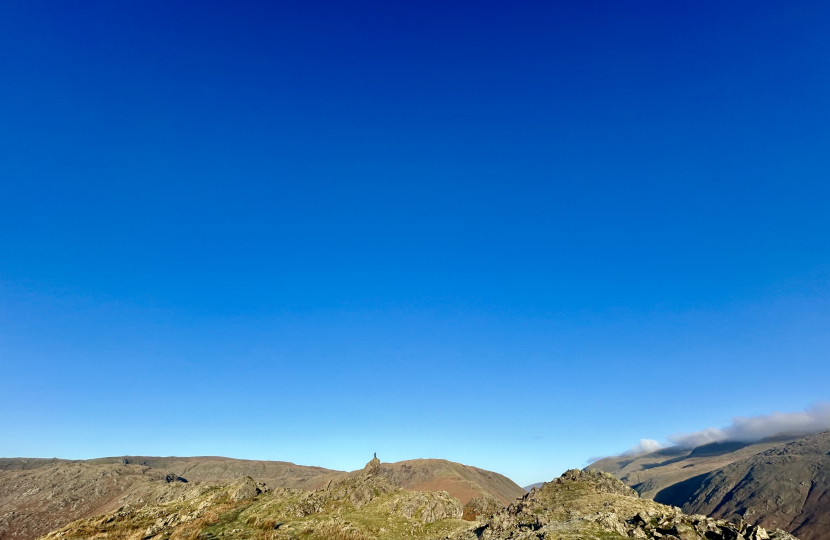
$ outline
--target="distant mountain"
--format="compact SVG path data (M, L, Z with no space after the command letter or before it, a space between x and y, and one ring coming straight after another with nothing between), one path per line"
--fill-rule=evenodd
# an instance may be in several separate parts
M524 490L528 492L532 490L534 488L541 488L544 484L546 482L539 482L523 487Z
M349 473L285 462L241 460L221 457L169 457L126 456L79 461L51 459L0 458L0 540L30 540L74 520L111 511L127 504L141 506L151 501L156 503L180 496L189 488L196 488L196 484L226 484L247 476L271 489L284 488L311 490L320 488L331 481L347 477ZM394 485L412 491L446 491L464 504L476 497L491 497L505 505L525 492L504 475L444 460L423 459L381 465L380 473Z
M830 540L830 431L805 437L781 437L756 443L726 442L708 444L691 449L669 448L643 455L606 458L586 467L611 473L638 491L641 495L661 503L681 507L685 512L705 514L721 518L740 516L748 521L769 528L779 527L806 540Z
M93 459L84 462L91 465L122 464L138 465L171 472L190 481L203 481L222 482L232 481L244 476L249 476L272 487L284 487L306 489L314 489L334 477L346 473L314 466L303 466L288 462L248 460L209 456L195 457L170 457L124 456Z

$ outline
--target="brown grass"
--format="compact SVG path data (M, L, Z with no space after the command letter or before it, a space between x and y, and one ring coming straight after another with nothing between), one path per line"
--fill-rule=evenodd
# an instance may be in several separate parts
M330 540L375 540L363 531L335 521L328 521L320 524L314 529L315 535Z
M414 491L445 491L457 499L464 505L473 498L486 494L472 483L457 476L444 476L427 480L414 485L407 489Z
M274 530L279 522L278 520L271 518L266 518L264 519L257 519L255 524L257 528L264 530Z

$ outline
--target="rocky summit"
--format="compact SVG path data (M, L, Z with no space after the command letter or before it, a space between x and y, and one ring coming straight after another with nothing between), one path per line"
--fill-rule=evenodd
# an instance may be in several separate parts
M686 515L679 508L667 506L640 498L636 491L606 472L571 470L551 482L546 483L484 521L478 527L458 534L458 540L537 539L541 540L568 539L575 540L629 538L672 540L794 540L793 536L781 530L767 531L759 526L751 526L740 520L733 522L713 519L700 515Z

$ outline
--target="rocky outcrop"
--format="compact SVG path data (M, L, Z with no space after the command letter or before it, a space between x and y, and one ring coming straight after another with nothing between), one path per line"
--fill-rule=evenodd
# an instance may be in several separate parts
M388 503L390 511L408 519L417 520L425 524L431 523L441 520L450 518L461 519L463 510L460 502L445 492L416 492L412 493L403 493Z
M475 530L462 533L456 538L468 540L494 540L528 538L543 539L610 537L675 540L789 540L793 537L780 529L769 534L763 527L750 525L740 519L732 522L710 518L700 515L686 515L679 508L666 506L640 498L636 492L611 475L603 472L571 470L541 488L535 489L516 502L484 522Z
M570 489L572 485L581 484L588 487L594 492L602 494L614 494L632 497L639 497L636 491L625 484L610 474L592 470L588 471L582 471L578 469L572 469L567 471L560 477L549 483L553 485L566 486L566 489Z
M247 476L242 478L241 478L229 486L229 495L231 499L236 502L253 499L265 490L264 484L258 485L251 477Z
M486 519L504 508L501 502L488 495L473 498L464 505L462 519L469 521L474 521L480 519Z

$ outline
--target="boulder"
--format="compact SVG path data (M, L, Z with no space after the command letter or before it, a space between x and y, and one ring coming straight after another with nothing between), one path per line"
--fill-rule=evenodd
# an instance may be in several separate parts
M231 499L236 502L252 499L261 493L261 491L254 480L250 476L246 476L237 480L230 486L228 491Z

